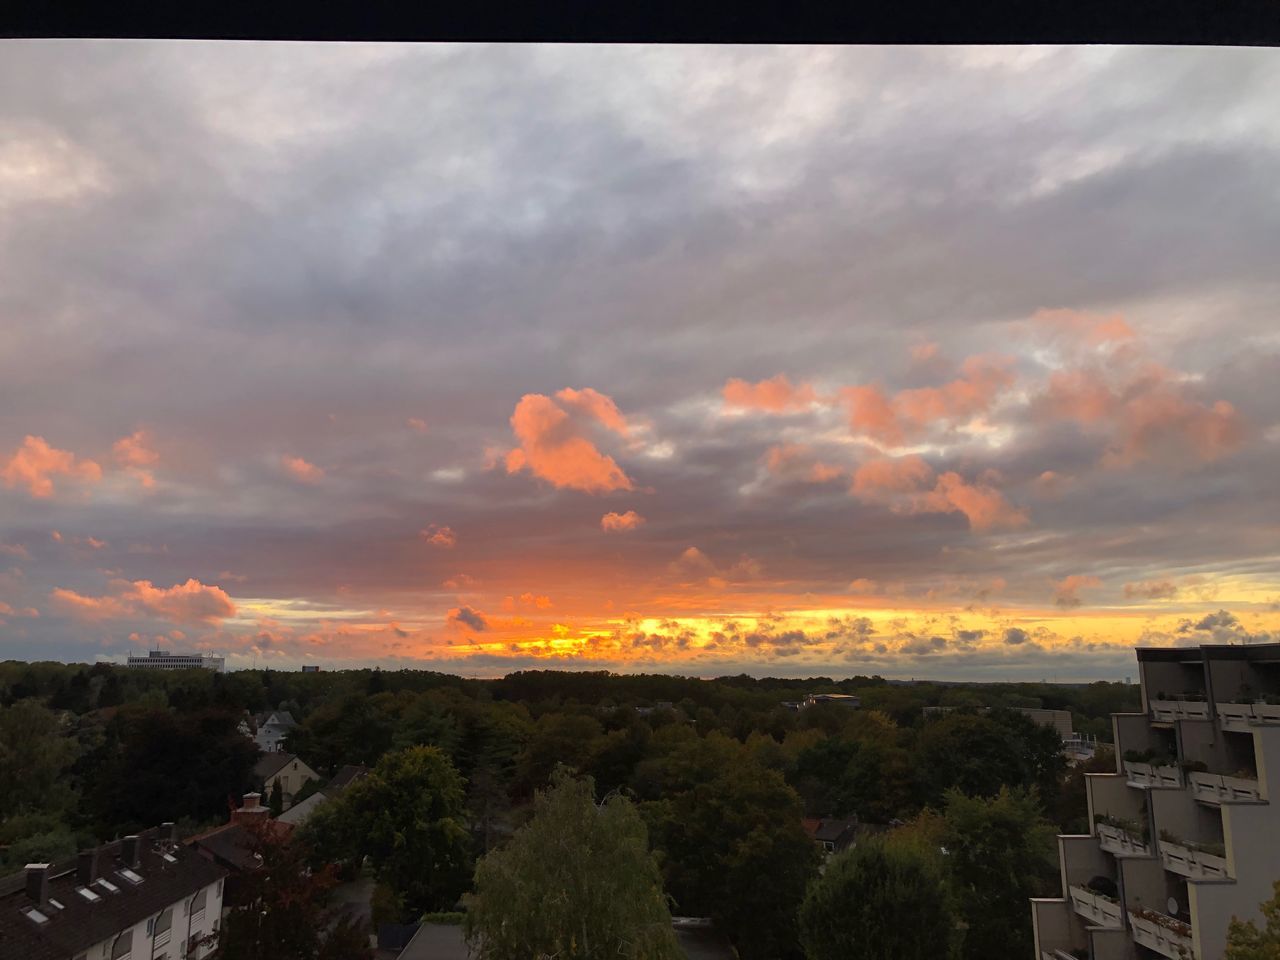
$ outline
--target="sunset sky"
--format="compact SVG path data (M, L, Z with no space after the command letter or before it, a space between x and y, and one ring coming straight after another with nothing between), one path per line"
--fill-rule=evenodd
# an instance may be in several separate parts
M1136 675L1133 646L1280 639L1280 57L1248 49L530 47L0 41L0 659L110 660L152 647L225 653L229 666L417 666L486 677L530 666L725 674L1080 680Z

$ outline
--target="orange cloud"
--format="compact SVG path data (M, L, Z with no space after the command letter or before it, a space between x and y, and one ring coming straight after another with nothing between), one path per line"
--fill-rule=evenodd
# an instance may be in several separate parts
M1070 575L1055 584L1053 599L1054 603L1061 607L1075 607L1080 605L1082 601L1078 593L1083 589L1100 586L1102 581L1094 575Z
M455 547L458 540L455 533L449 526L439 526L432 524L420 531L420 535L431 545L448 549Z
M283 456L280 463L284 469L293 479L306 484L315 484L320 482L325 474L323 469L299 457Z
M519 597L520 601L526 606L535 607L539 609L546 609L552 607L552 602L550 598L546 596L536 596L531 593L526 592Z
M556 400L541 394L527 394L520 399L509 421L521 446L506 453L505 462L507 472L513 474L527 468L536 476L560 488L575 489L590 493L633 489L633 484L613 458L603 453L583 434L588 422L595 421L609 431L625 436L629 431L628 425L612 400L592 389L576 390L567 388L556 393Z
M77 459L73 453L52 447L43 437L27 435L23 442L0 468L0 479L4 480L7 487L24 486L32 497L43 499L53 497L54 491L53 476L64 476L87 483L95 483L101 480L102 470L98 463L85 459Z
M114 580L109 583L112 593L97 597L86 596L65 588L55 588L50 595L51 600L71 616L91 621L142 616L154 616L181 623L214 623L236 615L236 608L230 597L219 586L203 584L193 578L184 583L165 588L156 587L151 581L143 580L136 581Z
M816 401L817 397L813 387L806 383L793 386L783 373L753 384L738 378L729 379L722 389L725 406L777 413L804 409Z
M985 480L970 484L958 473L949 471L939 475L918 455L894 458L881 458L864 463L855 473L850 492L865 502L884 503L897 513L963 513L974 531L1023 527L1029 521L1025 511L1011 506L1001 492Z
M1040 330L1051 338L1063 338L1082 342L1090 346L1133 340L1137 335L1120 314L1106 316L1068 309L1040 309L1030 319Z
M113 454L117 463L138 480L145 489L152 489L155 483L154 472L149 468L159 461L159 455L151 446L151 438L147 431L140 429L132 434L121 438L113 444Z
M815 460L802 469L801 465L810 455L809 448L801 444L780 444L769 448L764 457L764 464L770 473L776 475L788 474L799 475L804 481L814 483L824 483L840 476L843 472L842 468Z
M601 528L607 532L618 532L634 530L645 522L645 518L633 510L629 510L624 513L608 512L601 519Z
M480 586L480 581L474 577L464 573L460 573L444 581L441 585L447 589L459 590L473 588Z
M1129 598L1152 599L1173 599L1179 594L1179 587L1170 580L1151 580L1126 583L1123 586L1124 597Z
M29 554L26 547L21 544L9 544L0 542L0 555L5 555L23 558L27 558Z
M406 421L406 426L418 433L426 433L428 428L426 423L422 418L408 418Z
M839 394L848 411L851 430L891 446L899 446L939 428L953 428L985 413L992 407L1002 391L1013 383L1012 361L1006 357L975 355L964 360L961 376L941 386L903 390L891 397L878 385L860 385L842 388Z

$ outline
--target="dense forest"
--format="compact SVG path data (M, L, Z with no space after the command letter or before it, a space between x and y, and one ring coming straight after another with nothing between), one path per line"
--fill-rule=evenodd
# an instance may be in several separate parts
M496 680L475 680L423 671L278 672L130 671L119 667L7 662L0 667L0 840L6 870L33 859L65 857L80 846L172 819L187 833L226 821L229 806L249 787L258 750L238 729L247 716L268 709L290 711L299 722L287 745L325 778L347 763L375 767L378 775L308 824L308 839L321 860L371 860L378 875L380 915L398 919L454 908L469 889L477 858L501 846L530 815L536 792L566 773L589 778L598 797L620 796L635 804L675 913L714 917L747 958L800 956L799 907L818 871L817 854L801 823L803 817L847 818L929 838L957 854L947 863L956 908L967 928L965 955L1002 955L1030 944L1026 897L1050 889L1056 872L1052 834L1086 830L1083 772L1110 764L1106 753L1085 767L1068 768L1055 732L1006 707L1070 709L1076 730L1110 740L1110 713L1138 709L1138 687L1111 683L1085 685L893 683L878 677L794 680L525 671ZM395 813L418 805L415 822L437 824L410 853ZM826 703L795 711L783 703L823 692L856 694L862 709ZM965 859L966 841L1005 830L1011 840L992 854ZM952 706L957 710L926 718L925 706ZM429 877L417 865L437 863Z

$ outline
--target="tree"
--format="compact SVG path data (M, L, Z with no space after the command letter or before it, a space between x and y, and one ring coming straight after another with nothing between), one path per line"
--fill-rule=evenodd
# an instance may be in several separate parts
M316 853L325 861L370 859L377 880L388 885L414 916L430 910L453 908L467 881L469 837L463 821L463 781L447 757L436 747L419 746L386 753L370 774L350 784L341 794L315 811L305 824L305 832Z
M278 777L273 781L268 800L269 815L273 818L279 817L283 811L283 791L280 779Z
M905 844L898 846L877 838L863 842L831 859L823 876L811 885L800 910L800 936L808 960L942 960L954 951L956 938L953 909L938 853Z
M74 803L73 795L67 786L66 773L78 754L77 742L62 727L56 715L36 701L27 699L0 710L0 782L6 785L0 792L0 820L24 811L45 811L64 808Z
M1042 817L1037 797L1033 790L1002 788L995 797L969 797L956 790L947 792L941 839L960 912L968 927L964 940L962 957L983 960L999 956L1025 956L1033 953L1033 937L1027 899L1047 894L1057 873L1054 845L1055 827Z
M246 824L249 850L261 858L260 866L243 875L241 889L214 938L214 960L372 960L367 931L326 906L329 892L337 881L332 866L313 871L308 869L307 850L298 839L288 839L272 821Z
M551 789L535 792L535 815L504 847L485 856L475 870L475 893L470 897L465 930L478 960L591 960L611 958L630 960L680 960L682 953L675 940L658 866L649 851L645 826L633 803L614 793L597 806L591 778L574 779L562 769L553 773Z
M802 810L800 799L777 772L761 768L742 744L714 732L704 739L678 742L669 756L649 762L637 776L655 798L644 805L669 891L682 912L715 918L735 942L743 960L774 957L795 949L797 910L819 861L817 849L801 826Z
M1273 897L1258 906L1266 923L1260 931L1253 921L1243 922L1233 915L1228 928L1227 945L1223 960L1280 960L1280 880L1273 885Z

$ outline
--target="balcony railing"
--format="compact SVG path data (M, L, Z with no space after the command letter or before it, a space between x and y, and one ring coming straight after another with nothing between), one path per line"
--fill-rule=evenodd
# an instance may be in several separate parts
M1123 927L1123 913L1120 904L1112 899L1081 886L1071 885L1069 889L1071 903L1075 912L1095 925L1106 927Z
M1124 761L1128 784L1138 787L1163 788L1179 788L1183 787L1182 771L1177 764L1158 765L1146 762Z
M1265 802L1259 781L1255 779L1229 776L1203 772L1193 772L1188 775L1189 784L1192 792L1196 799L1215 803L1258 803Z
M1247 731L1251 726L1274 724L1280 724L1280 704L1233 702L1217 704L1217 713L1223 729L1231 731Z
M1174 960L1192 956L1192 929L1190 925L1169 916L1154 911L1130 909L1130 921L1134 940Z
M1143 856L1148 857L1152 855L1151 851L1147 843L1142 840L1140 836L1124 828L1100 822L1095 825L1095 831L1103 850L1121 856Z
M1160 857L1165 868L1189 879L1205 881L1221 881L1230 880L1225 857L1218 854L1217 849L1210 852L1188 841L1160 839L1159 843Z
M1181 719L1190 720L1209 720L1209 706L1207 701L1182 699L1176 700L1155 699L1150 701L1150 708L1153 719L1157 721L1170 722Z

